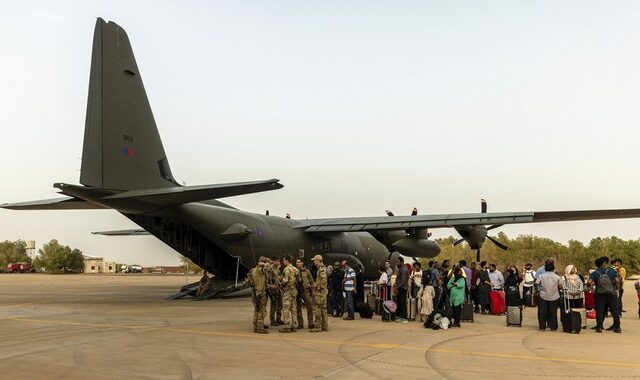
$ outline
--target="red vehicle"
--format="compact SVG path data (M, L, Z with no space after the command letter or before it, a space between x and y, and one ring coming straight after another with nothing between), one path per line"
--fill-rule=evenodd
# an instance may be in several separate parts
M21 273L30 272L32 268L32 264L25 262L20 262L16 263L11 263L7 265L7 271L11 273Z

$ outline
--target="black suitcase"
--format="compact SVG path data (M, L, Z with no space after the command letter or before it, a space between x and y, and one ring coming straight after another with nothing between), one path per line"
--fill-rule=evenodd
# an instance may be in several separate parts
M581 333L582 327L582 317L580 311L576 310L572 310L570 306L569 299L564 298L564 307L561 311L562 315L561 320L563 327L563 331L568 333L577 334Z
M537 305L537 293L536 295L533 291L528 293L527 293L524 298L525 300L525 306L530 307L536 307Z
M359 303L356 305L358 311L361 318L367 319L371 319L373 316L373 312L372 310L367 303Z
M472 303L463 303L461 311L461 318L460 316L461 321L472 322L474 322L474 307Z
M507 307L506 318L506 322L507 326L516 326L521 327L522 325L522 306L509 306Z

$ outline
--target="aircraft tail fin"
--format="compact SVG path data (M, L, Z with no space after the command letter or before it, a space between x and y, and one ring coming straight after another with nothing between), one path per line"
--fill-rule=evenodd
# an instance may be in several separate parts
M118 190L131 190L168 187L173 187L178 185L172 175L170 168L127 34L122 28L113 22L106 22L98 17L95 28L92 55L80 183L90 187Z

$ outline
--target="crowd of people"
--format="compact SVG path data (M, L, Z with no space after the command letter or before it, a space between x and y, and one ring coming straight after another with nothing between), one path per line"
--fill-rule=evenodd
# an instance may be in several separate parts
M261 257L257 266L249 272L248 279L253 291L252 298L254 306L254 333L267 333L268 326L282 326L278 332L289 333L304 328L303 309L306 309L307 326L311 332L328 331L328 315L354 321L356 311L364 318L371 318L372 312L382 315L382 320L407 323L410 319L433 325L434 314L442 313L439 323L446 319L445 327L460 327L462 321L473 320L473 313L484 314L507 315L507 325L511 317L509 309L519 310L521 323L522 306L538 306L538 329L555 331L559 329L558 316L565 332L576 332L576 327L570 318L571 314L580 313L582 322L579 329L586 325L587 309L595 309L595 331L599 333L605 330L604 323L606 315L612 316L613 323L606 330L621 333L620 316L624 311L622 303L623 286L626 273L620 259L611 260L611 267L607 257L601 257L594 261L595 267L587 276L582 276L574 265L567 265L563 273L559 273L552 258L548 259L535 271L529 262L521 269L514 265L507 265L504 271L499 271L496 264L484 261L468 263L463 259L453 266L449 260L428 262L426 269L419 261L408 265L400 256L394 264L389 261L379 268L380 278L371 284L371 290L365 295L364 269L358 265L353 269L346 260L325 267L321 254L313 258L311 268L307 268L303 260L286 256L282 259ZM638 295L640 316L640 284L636 283ZM268 314L269 324L264 323Z

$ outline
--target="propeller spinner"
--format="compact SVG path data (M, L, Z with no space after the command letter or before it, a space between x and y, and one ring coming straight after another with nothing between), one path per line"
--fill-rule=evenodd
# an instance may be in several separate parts
M462 238L454 242L453 245L455 246L465 241L469 244L470 248L476 250L476 260L480 262L480 251L482 246L486 239L490 240L494 244L502 250L509 251L510 248L492 237L487 235L487 231L503 226L499 224L497 225L492 225L488 227L483 225L476 225L458 226L456 229ZM481 213L487 213L487 203L485 199L481 199Z

